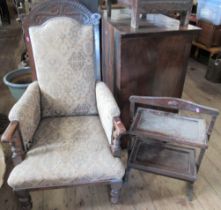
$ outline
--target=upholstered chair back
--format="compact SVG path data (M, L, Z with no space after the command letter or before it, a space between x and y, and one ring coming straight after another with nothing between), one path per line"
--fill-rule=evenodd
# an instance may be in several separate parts
M29 33L37 78L41 92L41 104L43 117L54 116L77 115L97 114L95 91L95 71L93 39L93 25L82 24L73 18L61 16L63 17L54 17L49 19L41 25L33 26L29 27Z

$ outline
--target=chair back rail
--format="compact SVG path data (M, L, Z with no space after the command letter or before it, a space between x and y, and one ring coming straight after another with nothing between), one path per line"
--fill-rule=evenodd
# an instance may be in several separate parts
M74 19L85 25L93 25L94 29L94 48L95 56L94 54L95 70L95 74L96 80L101 80L100 65L100 35L99 30L100 18L100 14L91 12L84 6L77 1L65 0L52 0L54 1L49 0L41 4L38 4L33 7L30 14L22 18L22 23L25 40L29 57L29 63L31 67L32 71L32 76L33 80L37 80L36 70L33 55L32 46L29 34L29 28L32 26L37 26L41 25L48 20L54 17L69 17Z

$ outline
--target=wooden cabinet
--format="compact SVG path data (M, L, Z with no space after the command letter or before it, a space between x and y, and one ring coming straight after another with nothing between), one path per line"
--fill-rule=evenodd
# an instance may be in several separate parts
M203 44L207 47L221 46L221 25L217 26L214 25L208 22L201 20L196 24L201 28L202 28L202 31L201 31L197 40L197 42L199 42Z
M105 12L102 21L102 73L103 79L107 84L114 94L121 109L123 121L128 128L129 122L129 98L131 95L152 96L162 96L181 97L183 89L189 55L192 41L199 32L199 28L189 25L187 28L183 29L179 27L179 21L170 18L163 15L148 15L146 20L142 23L142 27L135 30L130 27L130 18L127 14L123 14L118 10L112 11L112 18L108 19Z

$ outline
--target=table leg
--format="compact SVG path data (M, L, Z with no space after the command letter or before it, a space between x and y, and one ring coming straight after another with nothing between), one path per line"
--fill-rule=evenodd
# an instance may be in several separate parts
M110 17L111 17L112 4L111 0L106 0L107 2L107 16Z
M134 0L131 8L132 12L131 10L131 27L135 29L139 27L139 14L140 16L139 11L138 0Z
M197 59L199 54L199 48L197 46L194 53L194 58Z
M193 184L195 183L191 182L188 182L187 185L187 194L189 201L192 201L193 199Z
M128 183L129 179L129 176L131 168L127 167L125 171L125 176L124 174L123 181L126 183Z

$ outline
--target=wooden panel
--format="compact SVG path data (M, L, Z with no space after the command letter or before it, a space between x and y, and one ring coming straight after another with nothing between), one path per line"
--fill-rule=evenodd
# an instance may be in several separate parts
M197 41L207 46L207 47L220 46L221 44L221 26L216 26L210 23L200 20L202 21L198 21L197 25L202 28L202 31L200 33L198 39L197 37Z
M129 98L131 95L152 96L162 96L181 97L186 73L186 68L191 46L192 40L198 33L199 29L189 25L187 29L179 29L179 21L167 17L162 15L155 15L149 16L145 24L142 28L135 30L131 29L130 24L130 18L125 17L125 14L122 15L119 11L115 11L115 13L113 12L111 20L106 18L105 13L102 22L102 68L103 80L105 81L116 97L122 112L122 119L127 128L129 125Z
M114 59L114 36L114 30L112 30L112 26L109 24L105 24L107 23L103 20L102 19L102 77L105 82L112 91L113 93L114 87L114 76L115 78L114 72L115 62L116 58ZM103 70L105 70L107 71L103 71Z
M121 90L117 93L123 102L126 102L131 95L152 96L167 96L180 97L182 93L186 69L187 61L190 49L192 37L190 36L177 35L163 36L160 34L155 34L157 35L135 38L123 38L121 41L121 68L120 72L116 74L116 82L117 90Z
M152 110L150 109L138 108L137 112L135 116L134 121L130 129L130 133L134 135L143 136L143 137L147 136L161 141L173 143L177 143L180 145L186 145L193 146L201 148L208 148L207 141L207 134L206 121L202 119L186 117L178 114L171 113L160 111Z
M135 142L134 150L132 151L128 165L131 168L142 170L153 173L170 177L183 180L191 181L195 181L196 179L195 153L196 152L192 149L183 148L170 145L163 143L157 143L153 140L146 140L145 142L139 141Z
M77 20L80 24L87 25L93 25L94 31L94 45L95 53L94 60L95 58L95 63L96 79L100 78L100 54L98 49L100 49L100 42L99 44L100 36L99 30L100 16L98 15L93 15L93 13L84 6L78 2L73 1L69 0L62 1L58 0L54 0L52 1L48 1L37 4L28 15L23 18L22 21L23 30L25 38L27 50L29 57L29 64L32 70L32 79L37 81L37 76L35 66L34 56L33 54L32 45L29 32L29 28L32 26L39 26L48 20L54 17L58 17L65 16Z

